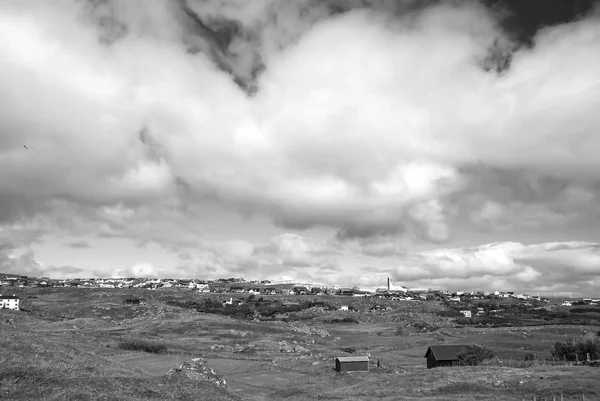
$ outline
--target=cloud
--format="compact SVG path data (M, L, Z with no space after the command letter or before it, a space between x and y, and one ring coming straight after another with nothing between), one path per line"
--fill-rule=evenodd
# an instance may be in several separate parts
M91 247L91 245L86 241L72 241L74 242L69 242L64 244L64 246L75 249L87 249Z
M79 267L69 266L58 266L48 265L36 259L34 250L27 250L19 255L14 252L7 253L0 248L0 272L5 273L9 273L34 277L50 276L57 277L73 277L78 276L85 271Z
M457 228L475 233L559 230L563 225L589 227L599 215L599 114L600 14L596 11L577 19L531 33L530 46L519 46L500 13L475 2L293 2L171 2L147 1L83 3L7 2L0 4L0 137L0 223L4 230L21 230L23 244L52 233L132 240L137 244L157 243L175 254L187 252L193 259L181 258L183 272L210 269L216 273L262 267L267 274L280 266L337 268L340 255L329 261L313 251L310 241L285 238L252 256L253 243L210 247L201 211L215 208L249 218L268 219L283 232L323 229L333 232L334 240L352 249L352 241L373 242L361 257L386 256L386 269L403 250L392 244L405 240L438 244L454 241ZM434 256L421 255L408 260L407 276L421 279ZM502 271L532 280L537 272L502 263ZM433 273L446 274L453 263L438 261ZM156 268L143 265L137 271L158 275ZM490 53L496 64L511 61L498 70L490 67ZM303 270L318 278L318 271Z
M166 276L163 269L156 268L153 264L149 263L142 262L134 265L125 269L120 270L114 273L113 276L118 278L122 277L143 278L166 278Z
M395 280L408 282L414 285L427 287L436 286L457 290L463 289L510 290L529 292L552 292L556 291L584 293L591 294L597 279L597 264L600 259L600 248L598 244L586 242L558 242L527 245L510 242L486 244L476 247L442 249L410 255L395 270Z

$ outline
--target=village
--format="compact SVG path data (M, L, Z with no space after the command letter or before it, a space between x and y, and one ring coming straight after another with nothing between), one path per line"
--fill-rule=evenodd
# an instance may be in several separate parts
M307 283L283 282L272 282L268 280L246 280L242 278L223 278L215 280L187 279L112 278L92 278L52 279L48 277L35 277L19 275L0 274L0 288L46 288L50 287L57 288L71 287L92 289L97 288L138 288L152 290L163 288L185 288L202 293L268 295L329 295L371 298L384 298L396 301L425 300L460 302L473 300L510 298L524 301L524 305L530 305L530 301L550 302L550 298L524 293L516 293L512 291L458 291L452 292L444 290L422 289L411 289L399 285L395 285L388 277L387 286L374 289L369 289L358 287L348 288ZM579 302L594 306L600 304L600 297L595 298L582 298ZM566 300L562 306L572 306L570 301Z

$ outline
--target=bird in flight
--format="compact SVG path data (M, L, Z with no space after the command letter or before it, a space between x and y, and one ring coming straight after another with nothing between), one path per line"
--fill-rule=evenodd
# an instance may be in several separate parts
M23 146L25 149L29 149L27 145L23 145Z

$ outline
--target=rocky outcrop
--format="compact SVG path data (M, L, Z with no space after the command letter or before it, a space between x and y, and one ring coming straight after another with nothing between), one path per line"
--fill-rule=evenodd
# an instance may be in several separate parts
M212 382L222 388L226 388L227 384L224 378L216 374L206 361L201 358L194 358L184 363L178 368L173 368L167 372L167 376L184 375L190 379L199 381L203 380Z
M320 328L313 327L303 323L299 323L295 322L290 325L290 329L297 332L308 335L317 335L323 338L327 337L330 335L328 331Z

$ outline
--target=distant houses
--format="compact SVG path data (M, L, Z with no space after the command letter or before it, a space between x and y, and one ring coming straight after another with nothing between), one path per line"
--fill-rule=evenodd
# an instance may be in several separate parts
M463 316L467 318L471 318L472 317L472 313L471 310L460 310L460 313L464 315Z
M4 295L0 294L0 309L20 310L20 299L18 296L14 295Z
M452 366L458 362L458 355L463 351L466 346L464 345L438 345L436 346L429 346L424 357L427 359L427 368L429 369L437 367L446 366Z

